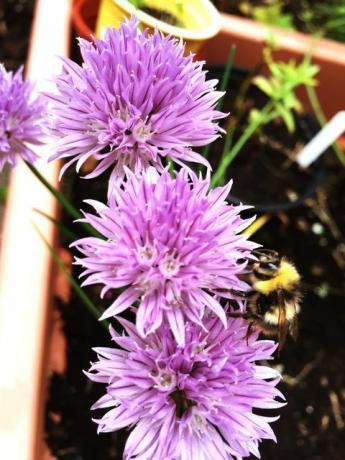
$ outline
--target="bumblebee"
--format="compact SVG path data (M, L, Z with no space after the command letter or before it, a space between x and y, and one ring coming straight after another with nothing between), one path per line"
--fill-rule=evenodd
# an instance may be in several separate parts
M301 278L293 263L286 258L281 256L275 251L261 248L252 252L257 259L248 263L249 273L245 276L245 280L251 285L251 290L245 294L247 301L247 309L245 313L235 313L230 316L241 316L249 321L248 335L253 328L257 328L264 334L270 336L278 336L279 346L278 350L280 351L284 344L288 334L296 339L298 331L298 323L297 316L300 310L301 292L300 288Z

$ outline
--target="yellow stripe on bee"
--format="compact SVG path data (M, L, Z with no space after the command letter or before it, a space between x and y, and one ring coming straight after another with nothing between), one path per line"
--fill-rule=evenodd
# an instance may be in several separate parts
M294 265L282 259L277 275L267 280L258 280L253 283L253 286L255 290L263 294L267 295L279 289L284 289L288 290L292 286L300 281L300 277Z
M274 325L278 325L279 321L279 309L280 308L276 307L270 311L266 312L264 316L264 319L267 324ZM296 309L294 303L285 303L283 307L284 308L285 308L286 321L291 322L296 315Z

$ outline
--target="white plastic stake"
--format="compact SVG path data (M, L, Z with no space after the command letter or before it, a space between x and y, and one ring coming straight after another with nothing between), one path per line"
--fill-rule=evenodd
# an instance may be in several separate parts
M340 135L345 132L345 111L339 111L316 135L298 154L296 160L301 167L306 168L318 158L333 142L337 140Z

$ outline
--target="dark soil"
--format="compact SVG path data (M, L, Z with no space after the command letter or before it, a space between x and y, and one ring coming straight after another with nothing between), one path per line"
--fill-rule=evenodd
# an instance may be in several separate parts
M99 417L99 414L91 414L90 409L91 404L101 396L104 389L88 380L82 372L90 367L90 362L95 360L96 356L91 348L101 343L105 346L111 346L108 332L92 317L86 313L78 298L72 296L71 305L61 305L62 316L65 323L65 330L68 342L68 367L65 375L53 374L50 380L50 395L46 410L46 433L48 444L52 452L58 459L69 460L99 460L121 459L125 438L124 433L120 431L108 435L96 434L97 425L91 420L91 416Z
M29 42L29 36L35 0L1 0L0 5L0 60L5 66L7 70L15 70L25 63Z
M240 201L254 206L258 209L271 206L273 210L292 206L307 194L312 194L319 179L322 175L324 163L320 166L320 162L306 170L301 169L293 159L294 155L317 131L308 116L298 117L297 129L293 137L287 133L285 125L278 120L266 130L251 140L235 160L229 170L229 176L237 178L233 188L232 195Z
M344 269L345 265L345 173L331 156L328 164L329 174L327 179L317 190L317 194L301 206L286 213L277 214L255 235L255 239L266 247L275 249L294 260L303 277L305 294L300 317L300 333L297 343L288 340L279 357L271 364L279 367L285 380L279 385L288 402L287 406L280 410L281 419L273 425L279 443L263 442L261 450L263 460L343 460L345 456L345 313L344 305L345 289ZM68 367L64 377L53 375L50 380L50 397L47 404L46 417L47 440L53 453L60 460L120 460L127 430L116 433L97 435L89 408L104 391L104 385L91 383L82 373L96 357L91 348L95 346L110 346L108 334L88 313L74 296L69 305L61 305L68 343ZM93 180L89 181L78 178L71 169L64 180L65 192L74 199L77 207L84 207L82 200L86 198L106 199L106 181ZM241 179L240 163L236 167L231 172L235 183L234 190L239 196L254 185L249 179ZM102 309L96 288L86 290ZM237 82L233 81L231 96L236 93ZM76 233L80 231L77 223L71 227ZM274 126L278 137L280 127ZM62 242L69 244L61 235ZM281 185L284 194L285 185Z

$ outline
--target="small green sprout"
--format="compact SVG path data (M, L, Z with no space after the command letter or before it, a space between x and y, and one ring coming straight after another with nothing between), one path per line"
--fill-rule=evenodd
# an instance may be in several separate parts
M278 26L286 29L293 30L294 28L293 19L293 15L288 13L283 13L283 6L282 1L279 0L267 5L256 6L252 5L247 1L242 1L239 6L240 11L245 15L261 23L273 26Z
M264 52L264 57L270 73L268 77L262 75L254 77L253 82L258 88L268 96L272 109L269 117L271 122L272 116L282 118L289 132L294 132L295 126L293 111L300 112L302 108L301 104L295 93L296 88L303 85L308 87L317 85L317 81L314 77L319 72L319 67L310 63L307 57L298 65L294 59L287 62L275 62L272 56L272 52L270 48L266 48ZM255 114L251 114L251 119L255 118Z
M226 173L228 167L234 159L240 152L246 143L253 135L261 130L266 125L279 117L283 120L289 132L294 132L295 126L294 113L302 110L301 104L295 93L296 89L301 86L310 87L314 87L317 83L315 77L319 70L319 67L311 64L309 56L306 56L300 64L293 60L287 62L275 61L272 54L272 44L274 41L271 36L270 42L265 49L263 55L264 61L267 65L269 72L268 77L260 75L253 77L252 83L258 87L269 98L264 107L260 109L252 109L249 114L246 126L242 133L233 146L224 150L222 156L220 163L213 176L212 181L213 186L224 182ZM230 128L233 134L233 127Z

